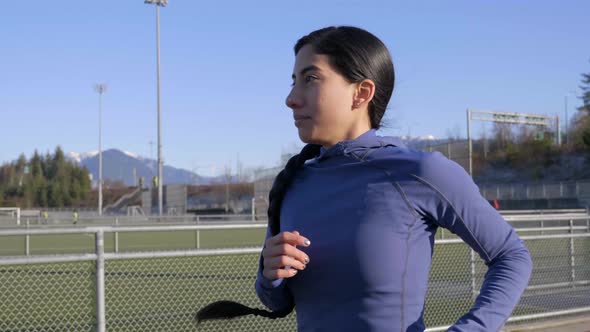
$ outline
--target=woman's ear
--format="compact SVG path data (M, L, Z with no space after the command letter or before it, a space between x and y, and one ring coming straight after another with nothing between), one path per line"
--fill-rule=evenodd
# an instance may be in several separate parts
M364 105L367 105L372 99L374 95L375 91L375 85L373 81L368 79L365 79L357 84L354 95L353 100L353 108L359 108Z

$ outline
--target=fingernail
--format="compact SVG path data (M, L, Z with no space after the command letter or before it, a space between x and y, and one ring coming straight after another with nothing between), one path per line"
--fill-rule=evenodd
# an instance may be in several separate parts
M291 270L293 275L297 274L298 270L293 269Z
M310 242L307 238L306 240L305 238L304 243L305 246L309 246L310 244Z
M303 271L306 267L306 265L303 265L302 269Z
M310 260L308 259L310 258L306 257L304 259L305 264L308 264Z

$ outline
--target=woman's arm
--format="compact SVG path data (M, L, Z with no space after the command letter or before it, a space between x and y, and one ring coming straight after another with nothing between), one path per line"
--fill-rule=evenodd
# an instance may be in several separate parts
M286 285L286 281L283 278L272 281L263 276L262 272L263 268L263 259L261 255L255 286L256 292L261 302L268 308L273 311L281 310L293 306L293 299L291 294Z
M305 253L295 247L298 245L305 246L310 246L310 241L303 237L297 232L283 232L275 236L271 237L269 228L267 230L265 245L261 254L255 287L258 296L265 306L274 311L285 310L294 306L293 298L291 293L288 288L286 279L295 276L298 271L305 269L305 265L310 261Z
M448 229L462 238L485 262L488 268L482 287L473 307L448 330L453 332L466 331L498 331L513 311L528 283L531 274L532 266L530 255L522 240L517 236L514 230L490 204L481 196L477 187L467 173L460 166L435 152L424 159L420 173L413 176L433 191L435 197L427 203L428 214L432 216L439 225Z

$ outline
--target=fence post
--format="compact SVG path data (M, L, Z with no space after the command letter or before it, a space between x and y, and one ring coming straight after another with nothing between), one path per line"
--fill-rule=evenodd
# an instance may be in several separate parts
M543 198L547 198L546 190L546 186L544 182L542 185Z
M104 267L105 263L104 258L104 234L102 229L100 229L95 233L96 251L96 286L97 306L96 310L97 324L97 332L106 332L105 309L105 279L104 281L105 274Z
M28 234L26 234L25 239L25 252L26 256L29 256L30 254L30 235ZM26 228L28 231L29 227L29 220L27 217L26 222Z
M198 228L195 232L196 242L196 249L200 249L200 231ZM198 215L197 217L196 224L198 225L200 224L200 220Z
M571 273L572 287L575 287L575 278L576 280L575 273L575 256L574 258L575 253L574 240L573 236L571 237L570 238L570 265ZM573 226L573 220L569 221L570 230L570 234L573 235L574 231Z
M447 151L448 159L451 159L452 161L451 150L451 143L448 142L447 145Z
M256 218L255 217L255 202L256 198L254 197L253 196L252 201L251 214L251 218L252 222L254 222Z
M560 182L560 198L563 198L563 182Z
M115 241L115 253L118 253L119 251L119 236L118 232L116 232L114 233ZM115 225L118 226L119 222L118 223L118 218L115 218Z
M471 274L471 283L472 297L475 299L477 293L475 275L475 251L472 249L470 249L470 254Z

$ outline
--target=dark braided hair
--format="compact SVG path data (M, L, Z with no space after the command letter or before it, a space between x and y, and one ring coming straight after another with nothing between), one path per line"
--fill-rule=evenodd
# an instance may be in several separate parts
M376 37L370 33L360 28L343 26L344 27L329 27L315 31L299 39L294 48L295 56L304 45L311 45L315 53L327 55L334 70L350 82L356 83L366 79L372 80L375 84L375 93L368 110L372 128L378 129L392 93L394 84L394 70L390 55L384 44ZM282 202L289 186L306 161L320 155L320 145L309 144L304 147L300 153L290 158L285 167L276 177L269 195L268 224L272 237L280 232L280 214ZM271 312L266 310L251 308L232 301L220 301L208 305L197 313L196 318L198 322L213 319L228 319L251 314L274 319L285 317L294 309L294 305L289 308Z
M268 218L269 226L272 236L277 235L280 231L280 212L283 199L288 187L289 187L296 173L305 162L306 161L319 155L321 146L313 144L309 144L304 147L300 153L290 158L285 167L276 177L270 192L269 195L269 199Z
M319 155L321 146L319 145L309 144L304 147L300 153L290 158L285 167L276 177L269 195L268 223L272 236L277 235L280 231L280 210L284 196L297 171L302 167L306 160L311 159ZM282 318L286 316L293 311L294 306L277 311L269 311L261 309L251 308L235 302L229 301L220 301L209 304L198 312L196 318L198 323L205 320L218 319L228 319L252 314L273 319Z

